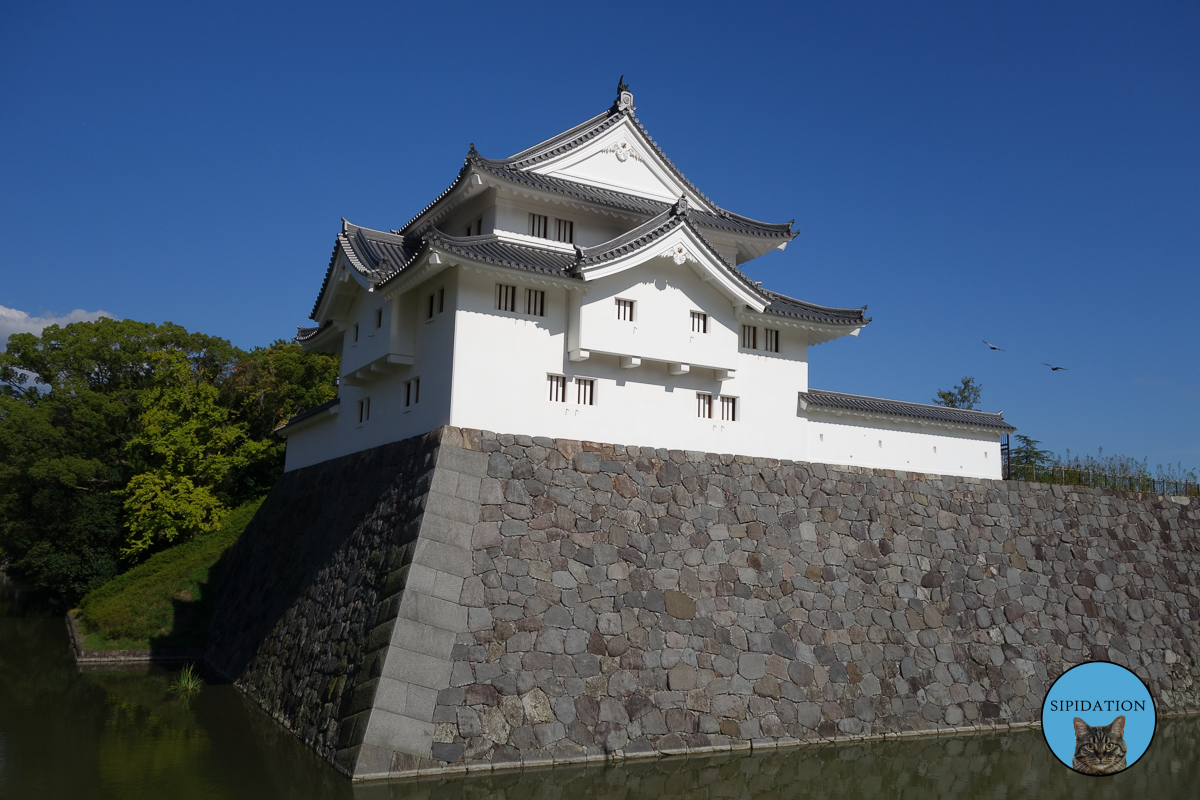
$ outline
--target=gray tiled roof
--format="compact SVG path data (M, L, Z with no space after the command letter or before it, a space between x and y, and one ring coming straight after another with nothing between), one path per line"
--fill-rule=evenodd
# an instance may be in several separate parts
M784 223L766 223L728 211L715 204L686 179L628 110L619 110L615 107L548 140L506 159L486 159L479 155L472 145L460 172L450 186L401 228L399 232L415 232L411 226L459 186L473 166L515 183L575 198L587 202L653 217L667 208L670 204L572 181L532 173L528 170L543 161L581 146L615 125L628 114L648 146L657 153L679 179L707 204L708 208L697 209L695 222L704 227L724 230L743 235L793 239L796 234L792 229L792 221Z
M301 326L297 326L297 334L294 340L298 342L308 341L324 330L332 326L332 321L327 321L323 326L305 327Z
M420 237L399 235L394 233L373 230L352 224L343 218L342 230L339 234L319 293L310 316L314 318L327 291L339 253L344 251L354 267L374 283L382 283L397 274L416 258L424 243Z
M335 406L340 405L340 396L331 400L302 412L292 417L282 425L275 429L278 430L285 428L303 420L314 416Z
M461 256L501 266L565 277L572 275L577 257L575 253L523 245L488 237L453 237L433 228L424 236L429 243Z
M500 266L562 277L576 277L580 268L619 258L643 249L683 225L687 225L712 256L727 268L731 275L768 304L763 312L828 325L862 326L871 321L863 316L863 309L837 309L811 304L765 290L724 257L702 233L702 213L687 207L687 203L678 203L665 209L641 225L607 242L588 248L576 248L574 252L501 240L493 236L455 237L431 227L420 236L377 231L354 225L345 220L313 311L314 317L329 286L338 253L344 251L352 265L372 283L382 285L397 275L418 257L426 245L433 245L462 257ZM318 333L316 329L300 328L296 341L305 341Z
M975 426L995 429L999 432L1010 432L1016 429L1005 421L1002 414L951 408L929 404L922 404L842 393L811 389L805 393L800 393L801 399L810 407L819 410L836 412L840 411L903 417L919 420Z
M861 326L870 322L871 318L865 317L866 306L855 309L850 309L822 306L801 301L760 287L759 292L771 300L764 313L810 320L830 325L848 325Z

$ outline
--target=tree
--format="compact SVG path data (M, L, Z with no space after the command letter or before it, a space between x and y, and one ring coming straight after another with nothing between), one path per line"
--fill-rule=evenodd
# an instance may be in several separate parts
M14 334L0 357L0 561L10 575L71 602L152 551L209 527L222 510L268 490L283 468L284 442L272 430L287 417L336 395L337 359L282 342L247 353L221 338L190 332L176 325L104 319L46 328L40 335Z
M153 380L151 354L166 350L184 352L197 368L214 377L228 372L240 351L223 339L188 332L179 326L104 319L45 328L40 335L13 334L0 358L0 466L0 560L11 575L70 600L117 574L124 521L120 495L114 494L139 470L126 453L126 444L139 428L139 397Z
M219 527L227 508L218 493L237 494L222 485L230 472L257 460L272 447L269 441L248 439L249 422L235 420L234 411L221 403L221 391L181 352L170 350L152 354L156 382L142 395L138 433L128 442L127 451L148 468L131 478L122 492L128 532L123 555L135 555L160 543L199 535Z
M1009 450L1009 465L1038 468L1043 468L1052 462L1055 458L1052 452L1040 448L1041 442L1024 435L1017 434L1013 438L1017 440L1018 446Z
M932 402L945 407L952 408L971 410L980 402L982 387L970 376L966 376L950 390L938 390Z

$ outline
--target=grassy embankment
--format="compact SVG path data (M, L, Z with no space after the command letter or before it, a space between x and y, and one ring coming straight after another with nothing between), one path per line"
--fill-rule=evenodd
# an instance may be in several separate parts
M159 553L87 594L75 614L84 635L83 646L88 649L112 649L194 651L204 647L214 586L210 582L210 571L247 526L262 502L261 497L232 511L218 530Z

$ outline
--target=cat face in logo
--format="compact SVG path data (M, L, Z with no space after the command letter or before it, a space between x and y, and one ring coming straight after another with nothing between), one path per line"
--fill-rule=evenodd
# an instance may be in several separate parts
M1123 735L1126 719L1124 715L1119 715L1107 726L1090 726L1080 718L1074 718L1074 728L1076 735L1076 745L1072 768L1081 773L1093 775L1102 775L1113 774L1126 768L1126 754L1127 750Z

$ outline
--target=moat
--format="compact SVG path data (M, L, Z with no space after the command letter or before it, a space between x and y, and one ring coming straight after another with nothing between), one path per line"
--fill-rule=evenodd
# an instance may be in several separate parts
M680 797L781 798L1125 798L1151 794L1161 800L1195 797L1200 777L1200 717L1164 720L1148 754L1129 771L1108 779L1091 779L1073 774L1056 762L1037 731L820 746L715 757L628 761L608 766L501 772L417 782L351 784L227 684L209 683L190 704L178 701L167 691L175 671L160 668L80 672L71 655L62 618L8 584L0 584L0 797L39 800L245 798L331 799L438 798L667 798Z

